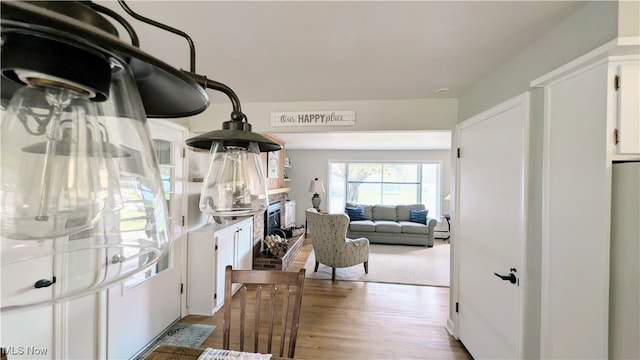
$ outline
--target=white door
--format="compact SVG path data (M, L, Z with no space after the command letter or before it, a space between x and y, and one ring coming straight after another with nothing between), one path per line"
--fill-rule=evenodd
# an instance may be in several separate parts
M521 357L521 294L523 270L522 258L525 234L524 220L526 135L528 114L528 95L525 94L498 106L460 124L457 130L457 143L460 150L457 179L456 235L454 241L459 258L458 301L458 337L474 358L481 359L493 358L514 359Z
M149 121L149 123L159 165L168 210L170 235L174 242L168 255L160 259L156 265L147 271L136 275L120 284L109 289L108 293L108 358L129 358L133 356L175 321L180 319L182 308L181 284L183 275L182 260L185 253L186 241L182 225L184 163L183 152L185 133L183 129L166 123Z

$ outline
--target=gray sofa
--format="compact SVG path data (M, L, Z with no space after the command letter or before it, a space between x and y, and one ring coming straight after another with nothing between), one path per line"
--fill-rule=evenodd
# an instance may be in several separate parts
M350 220L346 237L353 238L365 237L372 243L412 245L418 245L430 247L434 246L434 229L437 223L436 219L425 215L424 213L420 214L419 210L426 210L423 204L390 206L378 205L361 205L346 203L345 212L350 216ZM411 220L412 210L414 215L418 217L422 215L422 218Z

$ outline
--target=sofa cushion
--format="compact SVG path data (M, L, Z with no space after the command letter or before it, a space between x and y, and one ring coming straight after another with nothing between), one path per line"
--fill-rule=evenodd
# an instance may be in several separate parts
M410 210L414 209L417 210L424 210L425 208L424 204L414 204L412 205L398 205L396 206L397 216L397 220L400 221L410 221Z
M369 220L361 220L357 221L351 221L349 224L349 229L350 231L361 232L375 232L375 226L373 221Z
M394 221L382 220L377 220L374 222L375 226L375 231L379 233L401 233L401 226L398 222Z
M364 207L360 206L356 206L358 207L345 207L345 212L349 217L351 222L352 221L365 220L364 211Z
M364 218L367 220L372 220L372 205L357 204L351 203L346 203L345 206L348 207L357 207L362 206L364 209Z
M396 208L395 206L374 205L372 209L372 220L380 220L393 221L397 221Z
M400 221L399 223L401 226L401 231L402 233L413 234L421 234L428 235L429 231L428 230L428 226L419 223L406 221Z
M410 216L409 221L417 223L425 224L426 225L427 216L428 214L428 210L421 210L411 209L410 212Z

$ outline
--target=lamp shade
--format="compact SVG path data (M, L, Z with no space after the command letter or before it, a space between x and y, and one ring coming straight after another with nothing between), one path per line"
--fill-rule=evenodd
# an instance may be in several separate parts
M314 193L325 192L325 189L322 181L317 178L315 178L315 179L311 181L308 192Z

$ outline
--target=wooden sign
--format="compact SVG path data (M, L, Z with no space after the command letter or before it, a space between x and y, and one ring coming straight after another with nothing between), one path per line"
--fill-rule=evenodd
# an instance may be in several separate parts
M355 126L355 111L309 111L307 112L271 112L271 125L275 127L308 126Z

